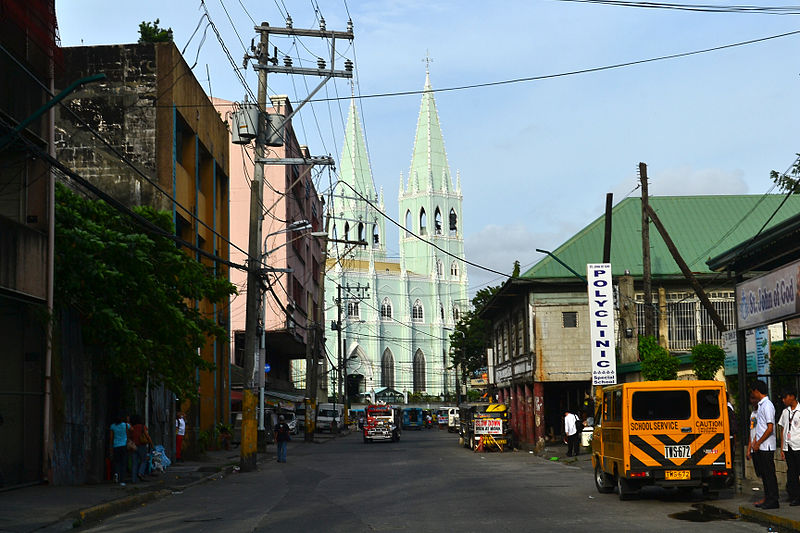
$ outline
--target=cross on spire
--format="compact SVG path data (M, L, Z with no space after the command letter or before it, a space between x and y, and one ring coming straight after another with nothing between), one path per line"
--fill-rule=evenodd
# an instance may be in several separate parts
M430 63L434 62L434 60L430 57L429 50L426 49L426 55L424 59L422 59L422 62L426 63L426 74L429 74L429 69Z

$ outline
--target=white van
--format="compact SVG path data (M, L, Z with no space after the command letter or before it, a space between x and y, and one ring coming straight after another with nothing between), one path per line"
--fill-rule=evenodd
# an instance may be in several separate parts
M343 404L325 403L319 403L317 413L316 430L321 432L322 431L327 430L331 432L338 432L342 427L344 423L344 408Z

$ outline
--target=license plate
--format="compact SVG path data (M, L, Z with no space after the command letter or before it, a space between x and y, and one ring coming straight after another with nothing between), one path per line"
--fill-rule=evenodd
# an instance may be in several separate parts
M665 459L682 459L691 457L690 450L690 445L671 445L665 447L664 455Z
M687 480L691 479L689 470L666 470L665 473L665 480Z

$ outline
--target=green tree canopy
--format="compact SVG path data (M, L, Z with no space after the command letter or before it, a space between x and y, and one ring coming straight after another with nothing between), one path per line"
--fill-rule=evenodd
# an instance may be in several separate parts
M669 354L667 350L660 346L654 336L640 336L638 346L639 356L641 363L641 373L644 381L672 380L676 379L679 365L677 359Z
M701 380L713 380L719 370L723 366L725 358L725 351L717 345L704 343L699 343L692 348L691 354L694 372L697 378Z
M143 384L147 376L156 383L163 383L181 397L197 397L195 374L197 369L210 370L214 366L198 355L198 349L215 338L224 341L227 333L212 316L202 314L194 303L206 299L213 303L225 302L236 289L229 281L180 250L170 238L145 232L139 225L104 202L85 198L59 185L56 191L56 232L55 299L58 308L74 308L81 317L83 339L106 372L137 385ZM171 215L148 207L138 207L133 210L170 234L175 233Z
M480 289L472 300L473 309L462 314L460 320L455 326L455 330L450 336L452 350L451 361L453 365L460 365L463 377L477 370L487 366L486 355L486 348L489 344L491 338L490 323L480 318L479 313L483 307L501 287L497 286Z
M787 193L791 192L794 194L800 192L800 154L796 154L797 158L788 172L782 173L772 170L770 174L770 177L780 191Z
M158 18L153 23L142 21L139 26L139 34L140 32L139 44L148 43L173 42L173 32L172 28L163 29L158 26L160 21Z

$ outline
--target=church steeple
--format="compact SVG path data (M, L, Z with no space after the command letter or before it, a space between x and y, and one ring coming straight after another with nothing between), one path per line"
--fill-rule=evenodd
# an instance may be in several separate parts
M339 184L333 196L333 204L331 208L333 226L337 239L358 240L365 240L368 244L366 249L359 247L352 252L352 256L364 259L374 257L381 258L385 256L385 223L383 217L368 203L358 198L358 194L380 207L382 201L377 194L372 177L367 150L361 123L355 101L352 98L349 111L341 157L339 163L340 168L339 179L353 187L358 193L354 193L348 186Z
M362 194L372 200L377 196L372 179L372 175L360 120L354 98L352 98L349 111L345 134L345 138L340 161L340 179L346 181Z
M449 192L451 188L451 180L444 143L431 84L429 72L426 67L426 78L422 100L420 108L409 176L410 184L417 183L418 190L423 191L430 190L440 192ZM410 190L414 187L410 186Z

